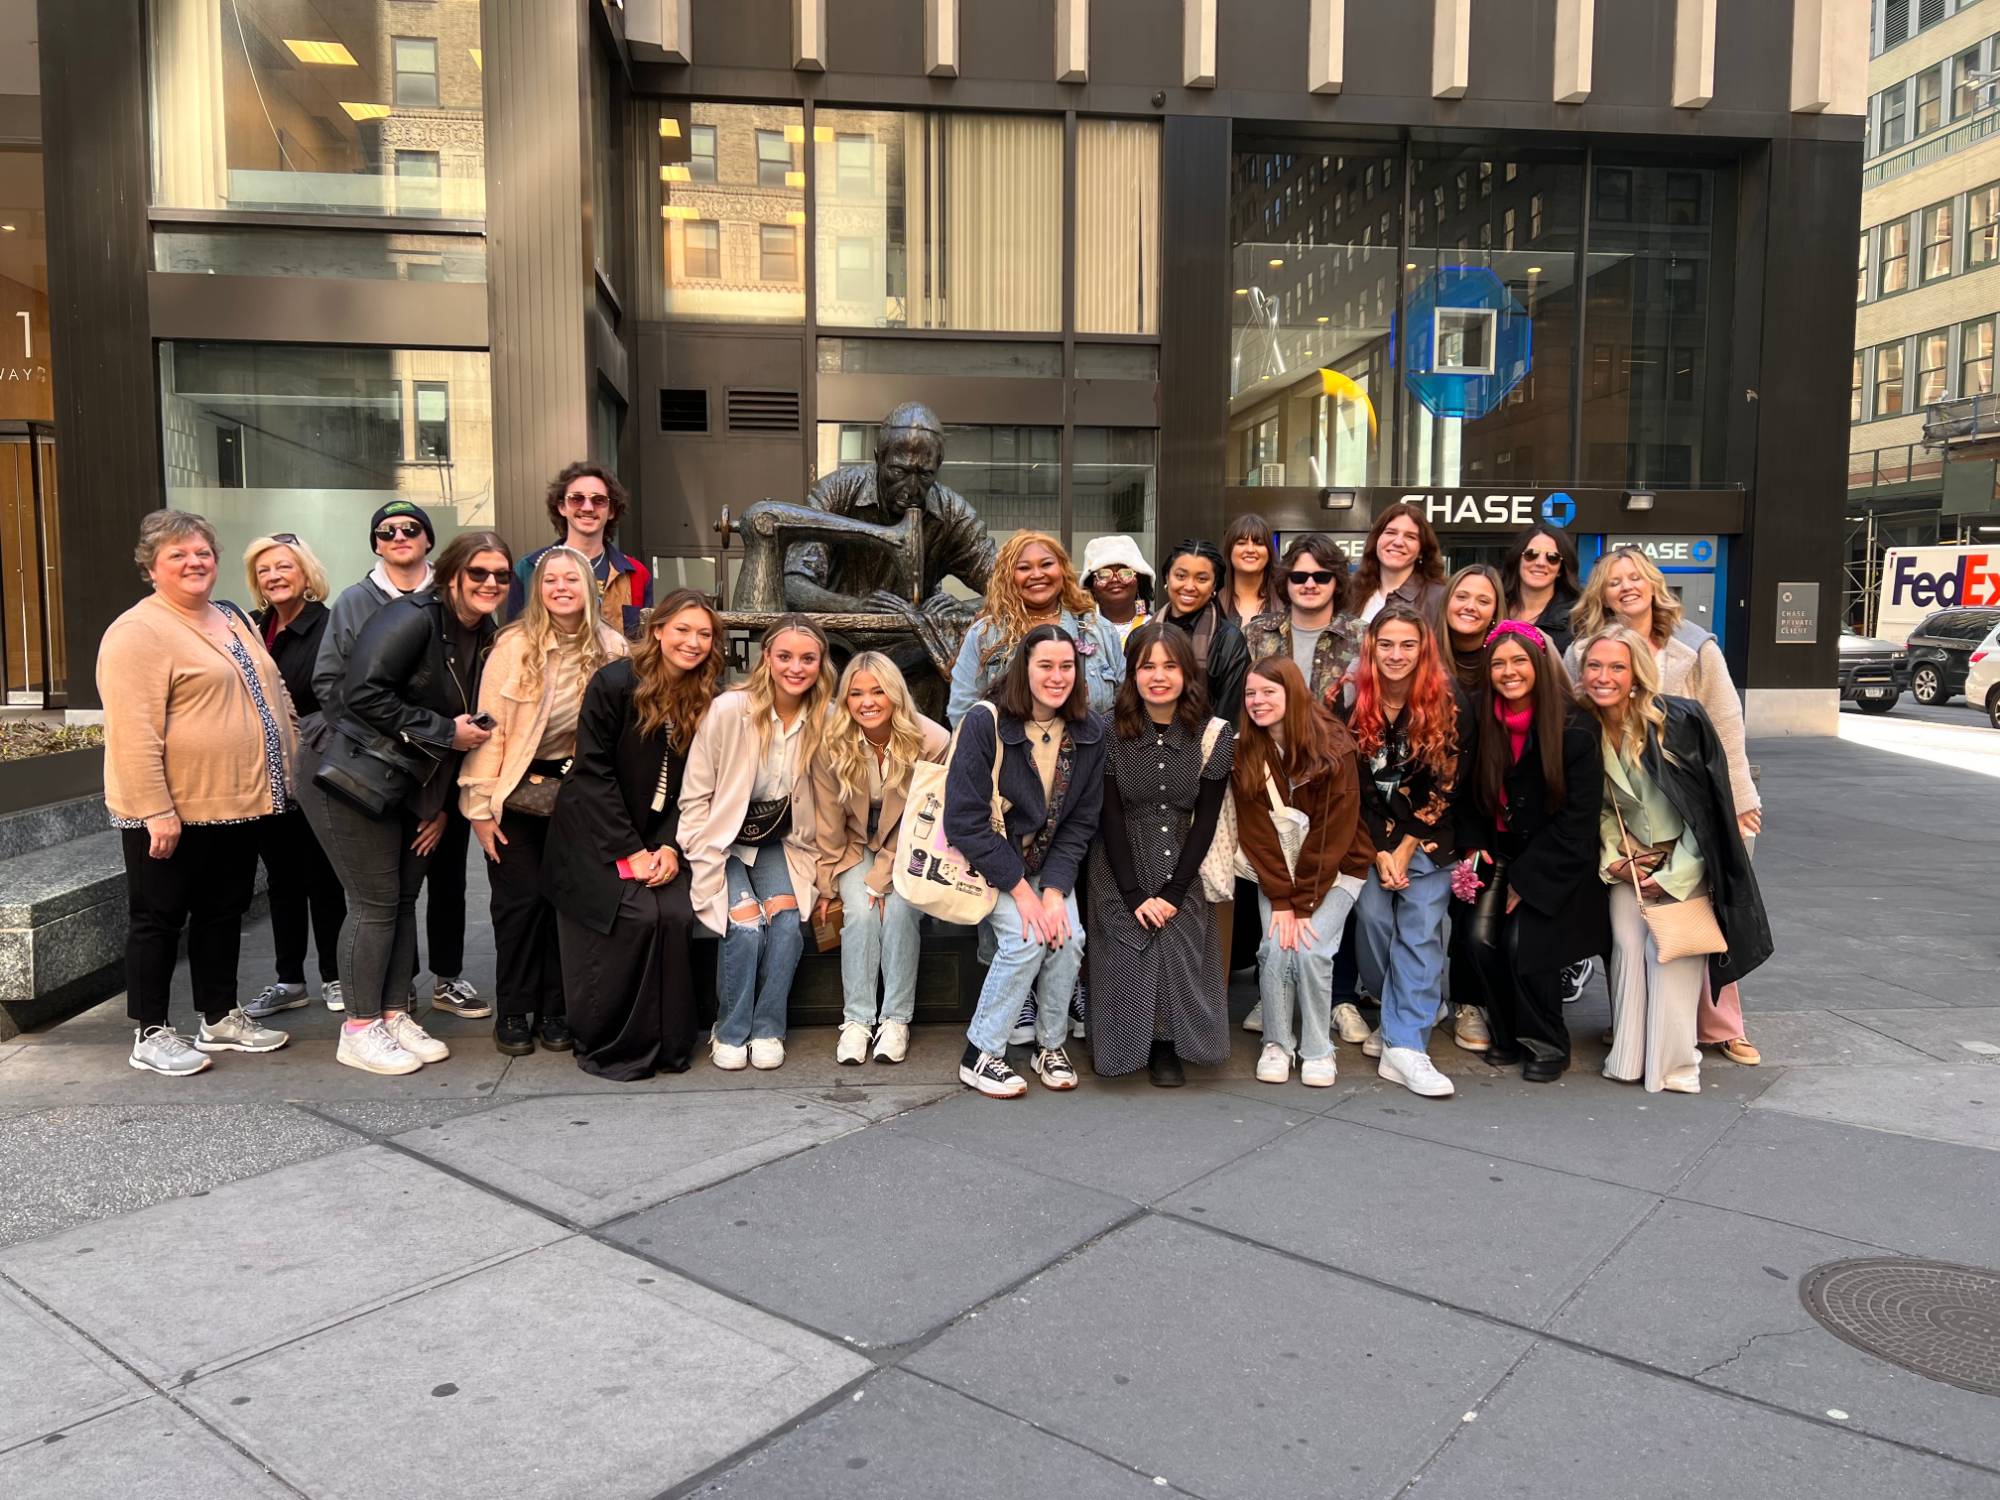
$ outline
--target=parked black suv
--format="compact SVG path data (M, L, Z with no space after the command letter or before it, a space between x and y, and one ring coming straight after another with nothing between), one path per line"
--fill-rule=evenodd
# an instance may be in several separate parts
M2000 619L2000 608L1952 608L1932 613L1919 623L1907 639L1910 689L1914 698L1923 705L1943 704L1963 692L1971 653Z
M1839 642L1840 697L1842 701L1854 701L1863 712L1877 714L1889 713L1909 684L1907 655L1904 649L1887 641L1861 636L1843 626Z

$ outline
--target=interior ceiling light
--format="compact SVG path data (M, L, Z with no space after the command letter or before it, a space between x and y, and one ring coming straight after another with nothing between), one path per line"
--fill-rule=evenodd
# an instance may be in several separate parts
M471 48L468 49L476 68L483 71L483 48Z
M803 210L793 210L786 212L784 218L788 225L801 226L806 223L806 216Z
M1279 268L1285 266L1285 259L1274 257L1269 259L1268 265L1273 268Z
M12 223L0 223L0 233L11 233L16 232L17 226Z
M694 220L697 216L697 211L690 206L669 204L661 206L660 212L663 219L674 220Z
M391 108L388 104L364 103L341 101L340 106L349 117L357 122L385 118L391 113Z
M662 165L659 172L661 181L671 183L676 182L684 183L692 181L690 169L687 165L677 164Z
M1543 274L1543 267L1537 266L1532 266L1527 268L1527 275L1534 276Z
M801 171L786 171L785 176L785 186L792 188L803 188L805 184L805 174Z
M1234 290L1234 295L1241 297L1248 295L1248 288L1238 288Z
M1331 321L1329 316L1322 315L1317 318L1317 322L1322 325L1327 324Z
M668 139L680 139L682 134L679 121L672 117L662 117L659 122L658 131L660 137Z
M302 62L310 64L336 66L358 66L356 59L345 45L337 41L326 41L286 39L284 45Z

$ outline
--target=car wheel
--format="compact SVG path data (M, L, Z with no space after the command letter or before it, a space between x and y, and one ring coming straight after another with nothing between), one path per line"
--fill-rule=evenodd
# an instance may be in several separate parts
M1900 695L1895 695L1886 699L1872 700L1864 697L1857 700L1858 706L1863 713L1874 715L1886 714L1895 707Z
M1986 706L1989 722L1995 729L2000 729L2000 686L1989 692Z
M1941 701L1943 696L1943 686L1941 674L1934 664L1925 663L1917 667L1912 675L1911 685L1912 695L1921 705L1932 706Z

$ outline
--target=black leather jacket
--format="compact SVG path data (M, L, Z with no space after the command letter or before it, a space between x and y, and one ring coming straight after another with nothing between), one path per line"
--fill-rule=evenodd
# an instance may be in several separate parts
M389 739L419 780L417 815L434 815L452 789L459 752L452 750L457 715L477 712L480 675L497 629L490 618L480 621L470 659L464 659L442 601L426 590L387 603L366 623L350 654L341 699L344 717Z

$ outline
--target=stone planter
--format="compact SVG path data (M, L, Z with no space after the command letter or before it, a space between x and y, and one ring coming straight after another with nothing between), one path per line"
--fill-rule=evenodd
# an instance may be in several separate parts
M102 793L104 752L102 747L91 747L0 763L0 816L28 809Z

